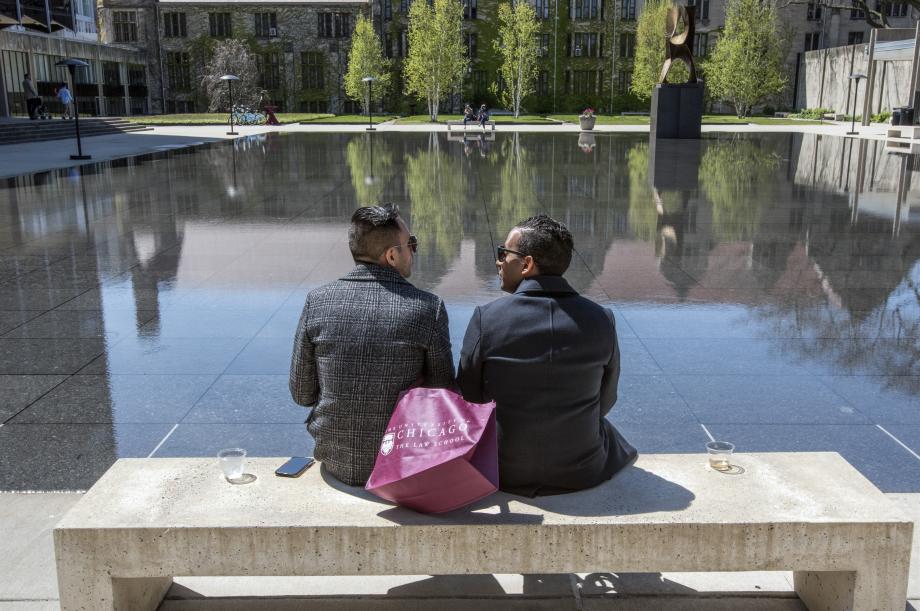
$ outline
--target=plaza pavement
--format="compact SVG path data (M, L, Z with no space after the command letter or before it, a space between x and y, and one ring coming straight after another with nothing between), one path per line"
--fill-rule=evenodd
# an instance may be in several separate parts
M594 575L525 577L519 575L436 577L429 576L309 578L180 578L161 608L165 611L202 610L314 609L325 611L438 609L442 611L471 611L501 609L637 610L641 609L725 611L739 609L778 611L805 609L792 593L791 573L711 574ZM51 529L80 496L79 492L67 493L0 493L0 576L0 611L45 611L59 608ZM182 127L158 127L150 131L85 138L84 148L96 162L227 139L226 126ZM72 140L0 146L0 178L71 166ZM798 132L842 136L849 130L849 124L828 124L812 126L704 125L703 132ZM364 132L364 124L348 125L289 125L277 127L237 127L240 137L272 131L318 133ZM920 611L920 546L915 535L908 608ZM916 522L915 532L920 531L920 494L887 494ZM520 125L499 126L497 130L578 134L576 124L546 126ZM378 131L424 132L433 130L428 124L400 125L389 123L376 126ZM859 127L861 138L883 139L886 125ZM648 126L601 126L595 132L648 132ZM204 601L201 596L234 598ZM256 602L247 598L254 596L270 597Z

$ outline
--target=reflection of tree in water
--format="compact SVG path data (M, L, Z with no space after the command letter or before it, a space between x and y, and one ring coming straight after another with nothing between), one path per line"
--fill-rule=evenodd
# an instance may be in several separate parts
M777 169L781 158L763 147L761 142L738 137L711 142L704 153L700 167L700 184L704 195L712 203L714 230L717 236L729 241L749 239L753 236L760 218L762 203L771 201L769 194L774 191L777 183Z
M492 194L490 210L494 211L492 221L503 241L507 231L521 221L538 213L539 203L534 187L536 174L538 169L527 149L521 145L520 134L516 133L502 140L500 152L500 162L496 164L499 175L500 189Z
M420 243L417 258L419 270L429 282L441 277L449 268L459 253L463 233L462 212L467 200L466 178L448 153L442 151L437 133L431 133L427 150L421 150L406 158L405 176L411 203L411 226Z
M392 173L393 157L388 141L369 134L356 136L349 140L346 149L346 159L351 175L351 179L355 192L357 206L369 205L383 202L382 197L387 184L387 180Z
M629 177L629 198L628 221L631 232L639 239L645 241L652 241L657 235L658 214L656 209L653 192L648 180L649 160L649 143L643 141L635 144L628 152L627 162Z

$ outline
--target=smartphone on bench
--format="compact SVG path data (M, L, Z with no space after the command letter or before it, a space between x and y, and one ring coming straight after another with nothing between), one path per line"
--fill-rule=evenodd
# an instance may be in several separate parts
M283 477L298 477L315 462L313 457L293 457L275 471L275 475Z

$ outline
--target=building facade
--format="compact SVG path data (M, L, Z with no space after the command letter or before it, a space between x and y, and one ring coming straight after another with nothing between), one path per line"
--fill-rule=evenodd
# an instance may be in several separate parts
M107 43L137 50L146 56L152 91L151 106L154 112L176 113L207 111L207 102L199 85L209 49L220 39L235 38L244 40L256 54L262 87L268 93L269 101L285 112L347 112L356 110L355 104L345 98L342 84L355 21L360 14L370 14L370 5L366 0L288 1L256 2L173 0L100 0L100 37Z
M96 23L96 8L93 0L0 0L0 117L27 115L22 81L25 73L29 73L44 103L52 113L62 110L54 95L57 88L66 81L74 95L80 112L87 115L116 115L149 113L147 81L147 57L139 51L102 44L98 39ZM65 69L55 65L64 58L78 58L87 62L90 67L76 70L73 83Z

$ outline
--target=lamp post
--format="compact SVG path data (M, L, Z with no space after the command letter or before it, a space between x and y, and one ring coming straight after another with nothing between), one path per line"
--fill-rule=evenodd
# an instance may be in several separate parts
M91 155L84 155L82 151L82 145L79 124L79 111L75 96L73 96L73 100L76 136L78 151L77 155L70 155L70 159L75 160L87 160L91 159ZM75 86L75 72L76 68L85 68L89 66L87 62L77 59L70 58L56 62L56 66L61 67L66 67L69 73L71 82Z
M367 131L375 131L372 121L372 83L376 80L375 77L369 76L362 77L362 81L366 83L368 88L368 103L367 107L368 111L369 127L368 125Z
M866 78L865 73L854 73L849 76L850 80L856 80L856 85L854 89L853 104L851 119L851 130L846 135L858 135L858 133L855 129L855 117L858 94L859 83L861 79Z
M233 120L233 109L232 86L232 81L240 81L239 77L229 74L227 74L220 77L220 80L226 81L228 85L228 89L230 105L230 113L229 120L230 130L226 135L239 135L234 131Z

